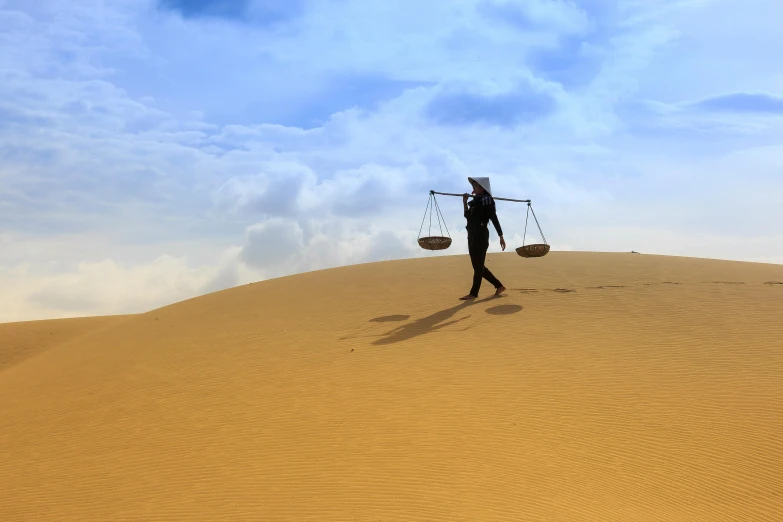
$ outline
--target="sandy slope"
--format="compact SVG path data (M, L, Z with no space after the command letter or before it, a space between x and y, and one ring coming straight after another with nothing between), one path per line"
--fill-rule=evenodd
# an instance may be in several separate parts
M0 372L31 357L36 356L51 348L74 341L87 334L111 327L128 319L124 317L116 317L108 316L57 320L31 321L12 323L0 323Z
M470 266L466 255L363 265L310 273L244 286L107 323L74 322L74 334L0 370L0 520L220 520L301 521L307 520L722 521L783 521L783 283L783 266L624 254L555 253L538 260L523 260L512 253L490 254L488 264L510 290L504 299L488 299L490 288L472 305L455 300L469 289ZM4 335L13 325L0 330L1 353L11 353L37 334Z

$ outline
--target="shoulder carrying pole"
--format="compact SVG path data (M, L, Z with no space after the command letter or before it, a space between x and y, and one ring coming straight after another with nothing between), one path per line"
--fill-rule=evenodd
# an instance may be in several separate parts
M512 199L496 197L493 196L493 199L497 200L517 202L522 202L529 203L532 201L530 200L524 200ZM436 194L462 197L463 195L464 194L459 194L447 193L437 192L433 190L430 190L430 194Z

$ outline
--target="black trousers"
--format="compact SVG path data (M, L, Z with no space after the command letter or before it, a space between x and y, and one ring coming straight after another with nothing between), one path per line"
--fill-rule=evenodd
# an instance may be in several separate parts
M481 227L477 230L468 230L468 239L469 253L474 272L473 279L473 284L469 294L477 297L483 278L485 279L496 288L502 287L501 282L484 265L489 244L489 230L485 227Z

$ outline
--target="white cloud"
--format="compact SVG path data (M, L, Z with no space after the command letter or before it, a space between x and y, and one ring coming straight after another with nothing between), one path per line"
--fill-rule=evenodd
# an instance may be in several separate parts
M316 176L310 168L298 162L279 160L277 161L260 163L257 167L260 173L248 176L234 176L225 181L214 193L214 199L219 209L251 213L258 215L280 216L289 215L298 210L298 202L303 186L314 186Z
M275 268L279 265L289 260L300 251L303 246L303 235L302 230L296 222L279 218L273 218L267 221L253 225L246 230L246 241L241 254L242 260L251 266L260 268L264 267Z
M397 259L409 256L402 256L409 253L409 249L410 242L407 237L400 237L402 234L387 230L383 230L376 234L372 239L365 255L369 261L384 261Z
M14 269L0 271L0 284L4 288L3 297L0 301L0 322L91 315L104 315L142 312L205 293L235 286L248 277L248 272L242 272L232 259L234 253L216 265L192 267L184 259L165 255L144 264L128 265L109 259L96 262L83 262L78 264L75 269L63 272L42 273L19 265Z

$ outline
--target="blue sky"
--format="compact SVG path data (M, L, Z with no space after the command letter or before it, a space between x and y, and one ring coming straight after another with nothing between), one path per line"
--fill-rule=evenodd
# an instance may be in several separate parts
M0 288L0 321L142 311L210 291L267 278L340 265L427 255L453 255L467 252L459 199L438 199L455 244L442 254L421 251L415 242L430 190L466 192L468 175L489 176L497 196L531 199L554 250L627 251L783 263L783 73L777 65L783 46L777 20L783 19L783 4L769 0L569 0L448 0L380 2L369 0L73 0L68 2L0 0ZM499 202L499 215L511 249L521 243L525 207ZM501 251L493 231L490 252ZM455 297L465 290L455 281Z

